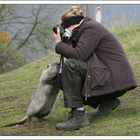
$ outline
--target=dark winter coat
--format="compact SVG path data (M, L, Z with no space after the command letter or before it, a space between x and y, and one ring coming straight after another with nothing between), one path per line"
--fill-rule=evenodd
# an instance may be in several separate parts
M134 88L137 86L133 72L122 47L116 38L102 25L91 19L92 18L85 17L84 21L82 23L78 28L79 28L79 35L78 42L75 47L74 47L63 42L60 42L57 44L55 49L56 53L60 54L67 58L74 58L82 60L87 62L88 64L87 74L85 84L83 90L83 94L88 97L109 94L117 91L124 90L129 90Z

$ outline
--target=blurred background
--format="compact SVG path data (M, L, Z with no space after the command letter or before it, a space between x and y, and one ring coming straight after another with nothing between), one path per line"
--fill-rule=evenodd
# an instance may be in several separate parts
M61 4L57 5L20 5L0 5L0 74L17 68L25 64L32 62L41 58L48 54L50 50L53 50L55 45L53 41L52 32L52 27L60 23L61 16L65 10L69 9L72 5ZM84 10L87 17L95 18L95 11L97 7L100 7L102 12L102 24L110 30L114 27L119 26L124 27L133 24L139 24L140 20L140 5L112 5L114 4L108 5L95 5L92 4L88 5L80 5Z

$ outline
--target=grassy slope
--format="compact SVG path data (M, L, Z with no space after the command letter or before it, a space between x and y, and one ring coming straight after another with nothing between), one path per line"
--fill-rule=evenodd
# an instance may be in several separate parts
M72 136L103 136L101 135L108 136L113 136L140 135L140 99L139 88L132 91L120 98L121 100L121 105L114 111L108 116L104 118L98 118L92 115L95 110L86 105L87 114L92 118L92 122L90 126L81 129L77 131L69 132L63 132L55 130L55 124L60 121L61 121L66 117L69 110L63 107L63 98L61 93L57 101L55 111L50 114L46 121L39 123L37 119L34 118L34 124L31 126L24 126L8 128L0 128L0 135L26 135L31 136L35 135L50 136L56 136L60 135L67 136L71 135ZM51 61L59 60L55 54L50 54L49 56L31 64L25 65L25 66L11 72L1 75L0 76L0 126L6 124L9 122L15 121L22 118L26 114L26 110L31 96L37 87L39 80L40 75L46 64L53 62ZM140 26L131 26L133 27L118 28L114 29L114 33L118 38L123 45L133 69L137 79L138 85L140 84L140 70L139 72L140 66Z

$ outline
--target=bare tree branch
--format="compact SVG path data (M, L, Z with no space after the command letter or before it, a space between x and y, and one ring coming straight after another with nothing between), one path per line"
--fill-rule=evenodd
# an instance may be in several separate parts
M35 10L33 6L33 10L32 13L34 14L35 18L34 22L30 31L26 37L17 48L18 49L19 49L25 45L33 34L34 31L36 27L39 22L38 19L39 21L39 15L41 10L41 6L40 5L36 13L35 13L34 9Z

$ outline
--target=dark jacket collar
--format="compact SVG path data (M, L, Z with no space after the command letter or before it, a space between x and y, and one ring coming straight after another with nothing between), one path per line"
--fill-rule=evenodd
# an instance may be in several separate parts
M78 26L78 29L80 29L82 25L86 22L90 21L92 19L89 17L84 17L84 19L82 23Z

